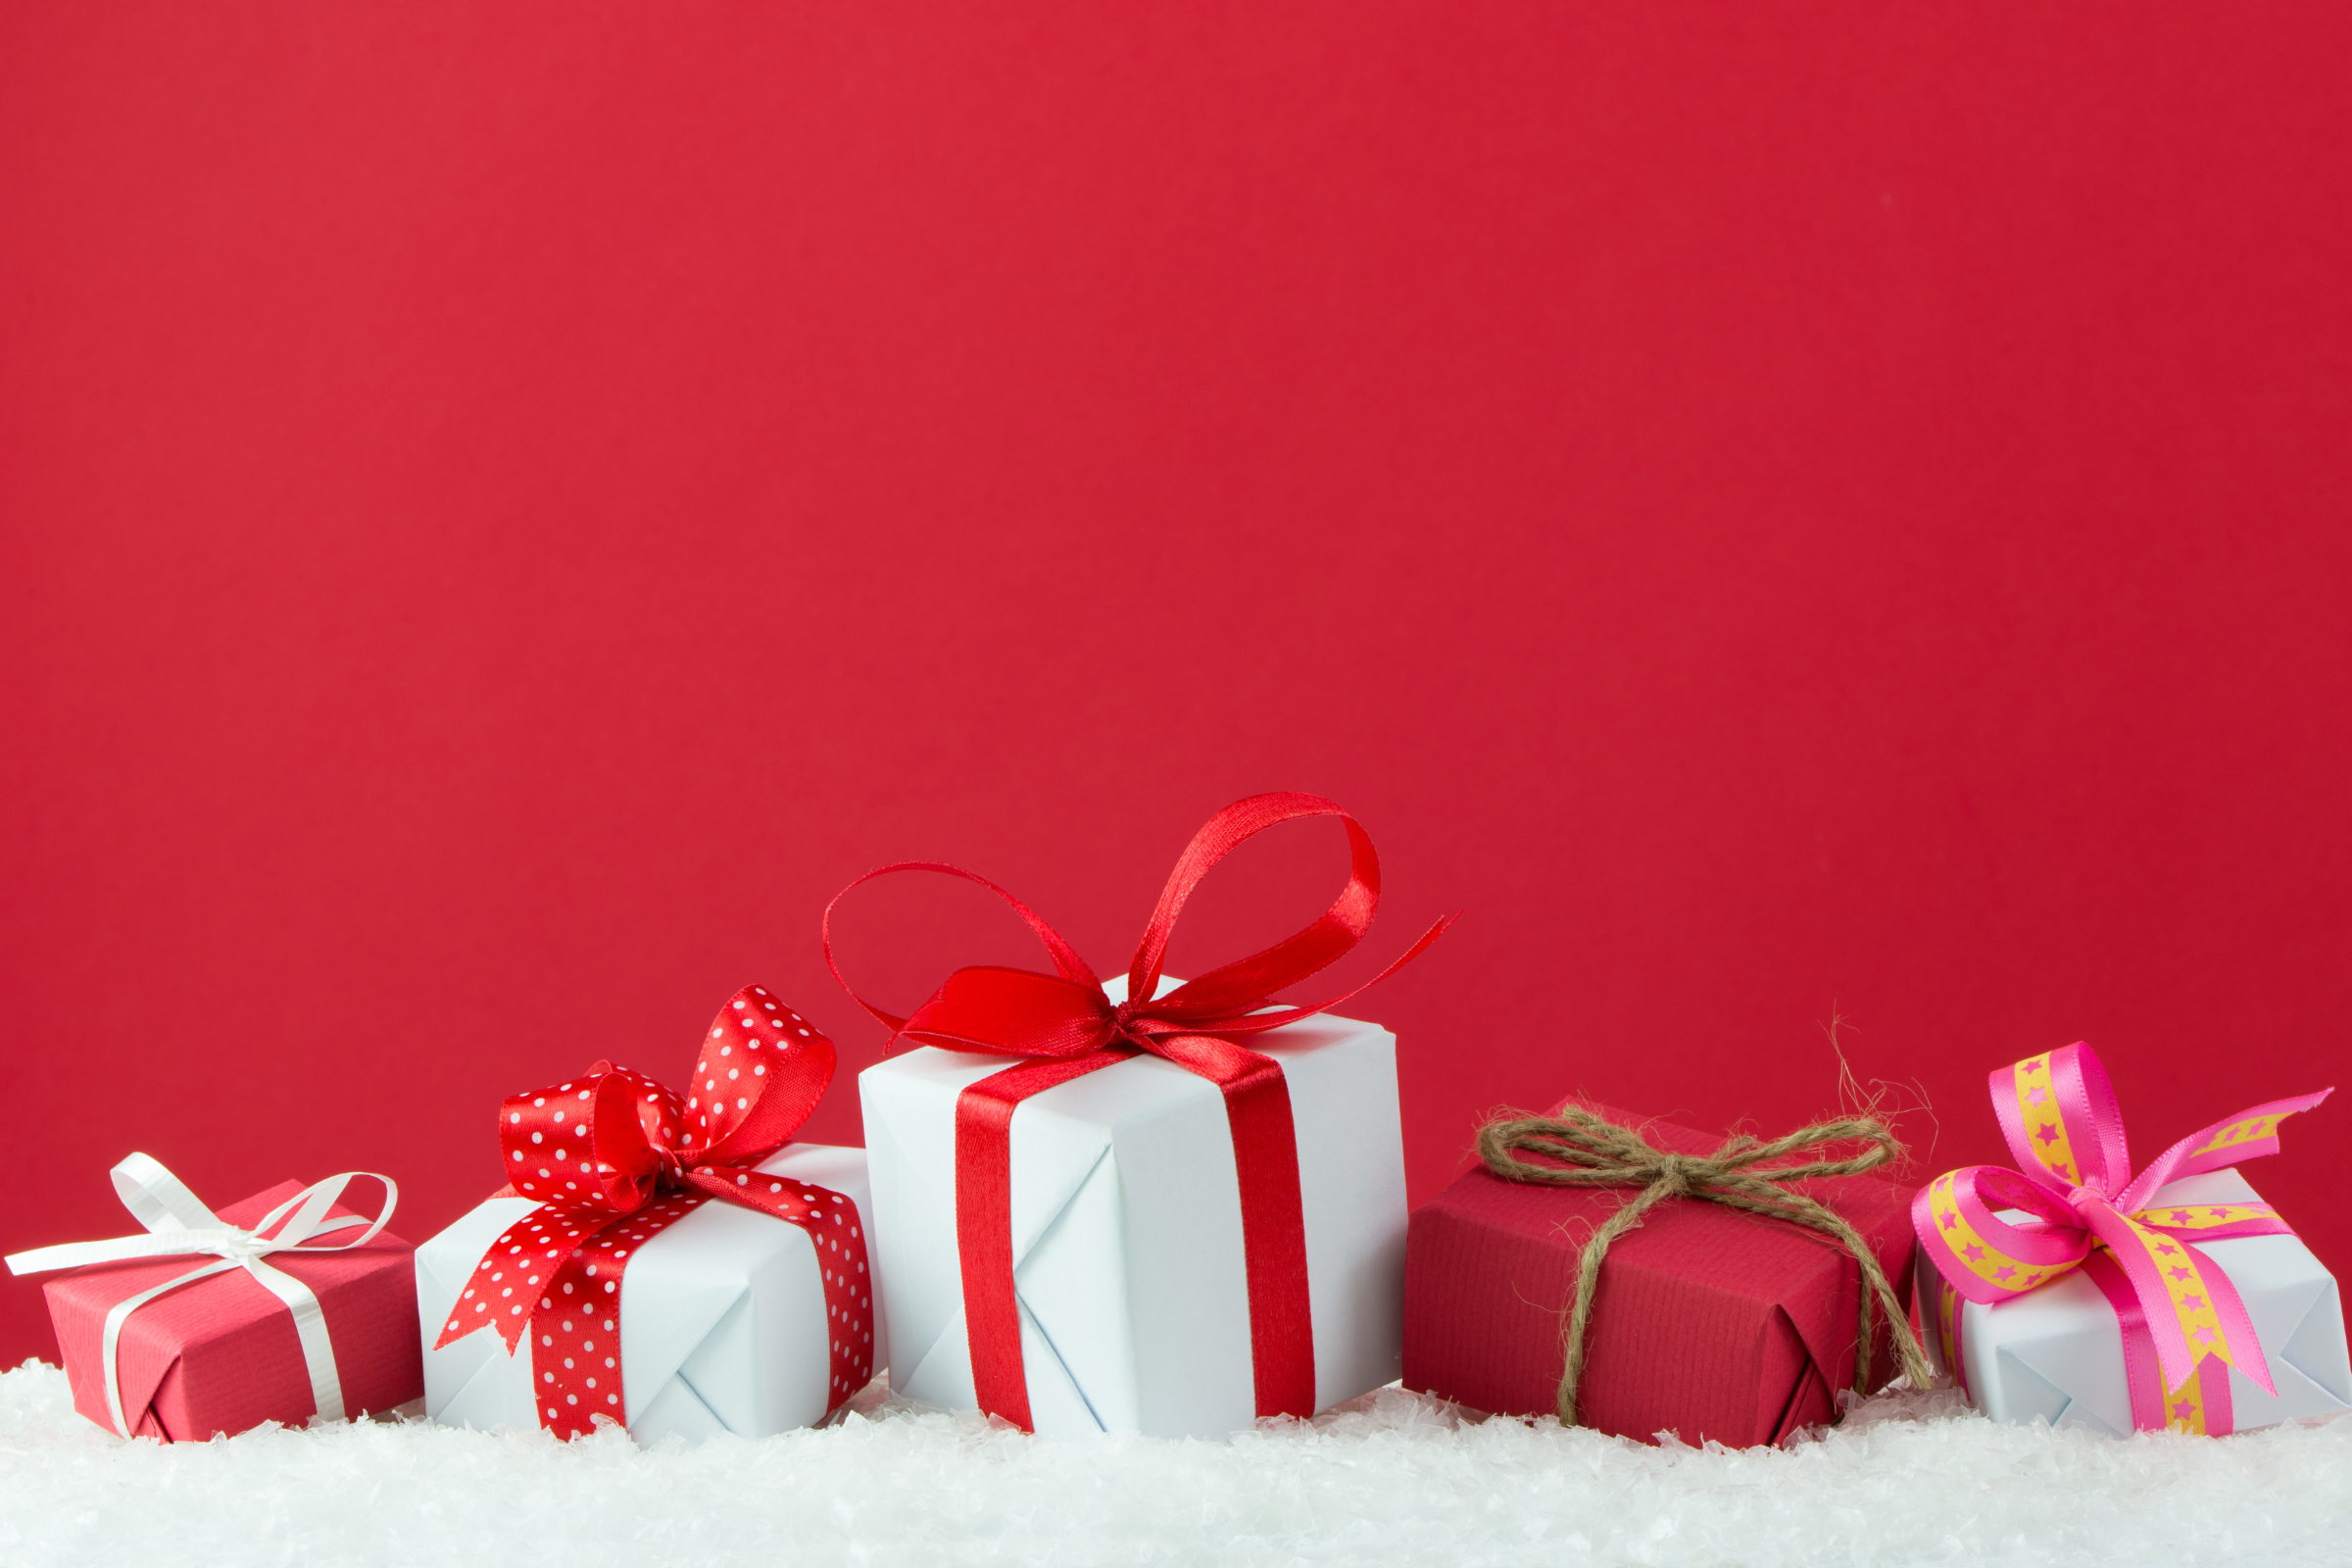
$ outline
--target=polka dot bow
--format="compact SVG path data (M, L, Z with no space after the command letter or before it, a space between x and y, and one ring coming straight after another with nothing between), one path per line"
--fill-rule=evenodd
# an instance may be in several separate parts
M800 1227L811 1235L824 1287L831 1350L830 1403L837 1404L871 1377L871 1295L860 1217L844 1196L792 1178L760 1173L756 1167L789 1142L821 1098L836 1068L832 1042L761 987L740 991L712 1021L685 1096L642 1073L600 1061L578 1080L509 1098L500 1109L499 1132L513 1194L543 1204L508 1228L485 1253L435 1343L436 1349L488 1327L513 1352L529 1337L543 1426L565 1437L590 1430L596 1419L625 1420L624 1381L617 1361L620 1289L630 1257L646 1242L707 1200L724 1200Z

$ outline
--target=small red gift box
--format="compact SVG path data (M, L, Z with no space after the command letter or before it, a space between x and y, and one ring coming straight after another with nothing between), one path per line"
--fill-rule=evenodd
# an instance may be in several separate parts
M298 1203L273 1226L263 1222L305 1193L330 1196L339 1180L310 1189L288 1180L212 1215L158 1164L150 1188L193 1208L158 1223L124 1184L125 1161L116 1180L151 1236L43 1250L60 1262L25 1253L8 1261L22 1273L63 1264L73 1251L148 1244L153 1255L77 1267L43 1286L77 1411L101 1426L172 1442L237 1434L272 1419L289 1425L390 1409L423 1395L412 1245L386 1231L346 1247L332 1233L370 1223L337 1202ZM106 1340L110 1316L141 1296L220 1261L219 1271L131 1305L119 1321L112 1364L118 1383L122 1428L110 1407ZM280 1245L265 1250L235 1242L233 1233L263 1231L281 1240L297 1226L323 1236L322 1246ZM242 1250L282 1281L274 1294L248 1267L224 1260ZM230 1236L225 1247L191 1248L173 1240L174 1231ZM308 1295L318 1310L292 1305Z
M1837 1415L1837 1391L1853 1385L1861 1269L1836 1242L1814 1231L1709 1201L1675 1197L1657 1204L1610 1247L1600 1267L1576 1410L1582 1426L1645 1440L1663 1432L1739 1446L1772 1443ZM1586 1240L1640 1190L1524 1185L1478 1167L1410 1215L1403 1330L1403 1384L1484 1411L1522 1415L1553 1414L1565 1358L1563 1336ZM1907 1304L1914 1241L1909 1215L1913 1190L1870 1175L1812 1178L1795 1189L1828 1206L1858 1231ZM1587 1102L1574 1102L1673 1154L1707 1155L1723 1141ZM1891 1380L1897 1369L1883 1313L1873 1336L1871 1388Z

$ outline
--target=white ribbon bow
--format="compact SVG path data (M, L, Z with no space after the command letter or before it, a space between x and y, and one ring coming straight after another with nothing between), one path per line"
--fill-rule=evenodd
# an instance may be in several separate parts
M127 1259L204 1253L220 1258L115 1303L105 1321L102 1353L109 1412L119 1433L132 1435L122 1405L117 1348L124 1321L140 1306L180 1287L239 1267L283 1302L292 1314L312 1385L318 1418L337 1420L348 1418L329 1335L318 1298L306 1284L263 1260L277 1250L335 1251L365 1246L385 1227L397 1203L397 1187L387 1176L349 1171L309 1186L265 1215L250 1231L227 1224L211 1211L168 1169L147 1154L133 1152L110 1172L122 1200L147 1232L114 1239L57 1245L8 1255L5 1264L17 1275ZM359 1215L325 1217L348 1184L359 1176L370 1176L387 1190L381 1212L371 1222ZM360 1226L367 1227L358 1238L328 1247L304 1247L313 1237Z

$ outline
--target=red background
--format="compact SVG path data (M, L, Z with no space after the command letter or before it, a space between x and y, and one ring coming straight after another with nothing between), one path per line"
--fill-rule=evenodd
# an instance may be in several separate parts
M1924 1171L1997 1153L1984 1072L2082 1036L2106 1052L2143 1155L2200 1123L2340 1073L2346 1009L2347 530L2352 24L2332 6L2010 9L1550 5L640 7L14 4L0 14L0 733L9 1248L123 1231L104 1169L143 1148L216 1200L354 1166L402 1180L401 1232L427 1235L497 1182L492 1106L606 1054L673 1074L736 986L773 986L869 1062L882 1041L823 974L815 917L836 887L880 860L933 855L997 875L1115 967L1186 835L1225 801L1270 787L1325 792L1360 812L1390 868L1384 954L1443 909L1469 911L1441 947L1359 1005L1400 1034L1414 1193L1447 1179L1482 1109L1580 1090L1700 1124L1780 1128L1835 1102L1832 1015L1858 1074L1899 1082ZM1026 958L1010 923L947 885L877 893L851 913L848 961L880 999L911 1003L956 960ZM1215 882L1178 939L1176 973L1297 923L1337 885L1339 834L1314 824ZM2341 1266L2352 1104L2300 1120L2257 1179ZM0 1284L0 1355L53 1354L35 1282ZM846 1078L810 1131L858 1136Z

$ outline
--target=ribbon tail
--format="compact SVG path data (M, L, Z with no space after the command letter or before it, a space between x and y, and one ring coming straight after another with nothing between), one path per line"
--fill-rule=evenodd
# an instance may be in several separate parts
M570 1254L589 1246L604 1229L633 1216L604 1210L543 1204L520 1216L496 1238L475 1266L431 1348L438 1349L486 1328L498 1334L509 1356L514 1355L529 1326L534 1307Z
M2118 1319L2133 1428L2140 1431L2180 1430L2202 1435L2227 1435L2234 1430L2229 1364L2217 1354L2200 1358L2190 1379L2176 1388L2166 1388L2146 1316L2136 1293L2112 1251L2102 1247L2084 1260L2083 1273L2107 1298Z
M2251 1321L2228 1277L2210 1258L2183 1241L2154 1231L2110 1206L2101 1205L2088 1213L2092 1229L2123 1268L2144 1312L2168 1393L2180 1391L2208 1355L2218 1356L2272 1394L2276 1390Z
M1284 1004L1263 1010L1190 1017L1181 1001L1197 981L1155 1002L1150 1017L1162 1018L1189 1031L1222 1034L1248 1034L1274 1030L1339 1007L1357 996L1384 982L1423 953L1460 917L1458 912L1440 918L1400 956L1369 979L1344 993L1313 1004Z
M2159 1189L2174 1180L2230 1166L2279 1152L2278 1127L2287 1117L2317 1107L2333 1090L2323 1090L2313 1094L2265 1102L2201 1129L2175 1144L2140 1172L2116 1200L2118 1207L2128 1212L2145 1205Z
M157 1258L206 1252L223 1256L252 1241L250 1234L227 1226L202 1231L187 1231L171 1225L162 1230L97 1241L60 1244L8 1255L5 1261L12 1273L22 1275L118 1261Z
M2277 1389L2253 1323L2230 1277L2200 1250L2184 1244L2186 1250L2196 1260L2203 1282L2212 1294L2212 1305L2221 1322L2222 1348L2200 1359L2217 1359L2244 1374L2268 1395L2277 1397Z

